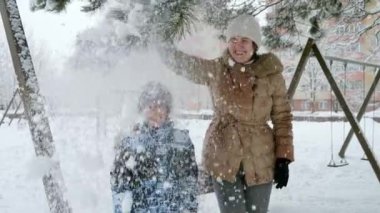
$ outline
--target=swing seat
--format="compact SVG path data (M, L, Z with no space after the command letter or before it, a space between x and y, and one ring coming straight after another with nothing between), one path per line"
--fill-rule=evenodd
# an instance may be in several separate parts
M337 163L332 159L327 166L330 167L340 167L347 166L348 164L348 163L345 159L341 159L339 163Z

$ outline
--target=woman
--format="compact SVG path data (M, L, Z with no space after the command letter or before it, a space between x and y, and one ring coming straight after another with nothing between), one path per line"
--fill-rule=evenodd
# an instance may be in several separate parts
M145 87L139 99L138 109L145 116L145 122L136 128L134 135L124 138L116 154L113 168L111 172L111 184L112 188L115 213L129 212L134 213L147 213L145 212L158 213L197 212L197 176L198 172L195 157L193 145L187 131L174 128L169 116L172 104L172 97L170 93L162 84L154 82L150 82ZM132 208L123 206L123 200L127 194L132 195Z
M213 60L206 60L189 56L172 48L168 50L165 60L167 65L175 72L198 84L207 85L210 91L214 108L214 116L205 136L203 152L203 165L212 178L221 213L267 212L273 179L276 184L276 188L281 188L287 185L288 179L288 164L294 160L293 153L292 116L285 83L282 73L283 67L280 61L275 55L270 53L258 55L257 51L261 44L261 34L258 22L252 16L242 15L229 22L226 32L228 47L223 57ZM273 129L268 125L268 121L272 121Z

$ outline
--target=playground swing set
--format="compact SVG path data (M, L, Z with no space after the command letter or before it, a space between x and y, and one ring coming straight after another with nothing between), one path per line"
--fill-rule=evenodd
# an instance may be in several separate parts
M290 99L292 99L301 78L306 65L311 55L315 56L330 86L332 91L336 98L343 112L351 127L350 131L347 135L339 153L341 160L337 163L334 158L333 143L333 126L331 122L330 134L331 138L330 144L331 158L328 164L329 167L339 167L349 165L345 158L345 152L352 138L353 134L355 134L364 152L365 158L362 159L368 160L380 183L380 167L372 151L374 144L374 128L372 128L372 146L368 146L368 141L365 135L365 130L363 131L360 126L359 123L364 114L372 96L375 101L375 91L380 79L380 65L355 61L351 60L328 56L323 57L313 38L309 38L302 54L291 82L288 89L288 95ZM363 71L363 95L365 97L355 118L344 97L346 90L347 63L350 63L364 66L373 67L376 69L374 79L366 95L364 87L365 83L364 68ZM345 76L343 89L344 95L341 91L332 74L329 67L326 62L326 60L330 60L330 67L332 67L333 61L340 61L344 63L344 68ZM343 134L345 134L345 127L343 124ZM330 115L332 116L332 106ZM365 128L365 121L364 126Z
M328 56L324 58L330 59L330 67L332 67L333 60L338 61L342 61L344 64L344 72L343 93L346 98L347 70L347 63L357 64L362 66L362 96L364 100L359 110L357 117L358 123L363 116L370 101L371 97L373 98L372 103L375 104L376 102L376 88L380 79L380 75L379 71L380 69L380 65L360 62L332 57ZM328 166L335 167L343 166L348 164L345 158L345 152L352 137L354 133L353 129L350 130L339 153L341 159L340 164L336 164L333 159L333 156L332 159ZM365 66L374 67L374 78L370 88L369 87L368 91L366 95L366 84ZM375 113L375 109L373 106L372 113L372 127L371 144L370 148L374 151L374 146L375 136L374 131ZM366 122L364 119L363 124L363 131L365 135L367 132ZM345 122L343 122L343 137L345 137ZM368 160L365 153L364 154L361 160ZM331 137L331 141L333 141L332 136ZM333 128L330 129L333 131ZM333 145L330 146L333 147Z

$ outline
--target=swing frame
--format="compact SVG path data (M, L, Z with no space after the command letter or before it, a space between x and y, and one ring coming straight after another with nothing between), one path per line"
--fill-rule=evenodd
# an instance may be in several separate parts
M371 148L373 151L374 147L374 127L372 127L372 141ZM376 86L378 85L375 85L375 86L372 97L373 99L373 103L376 103L376 95L375 97L376 90ZM375 110L373 110L372 113L372 121L374 124L375 120L374 121L375 114ZM364 153L363 156L361 159L361 160L365 160L368 161L368 159ZM380 68L378 68L374 70L374 74L376 75L376 71L378 73L380 72Z
M4 121L6 116L9 116L9 113L8 113L12 105L12 104L15 100L17 94L20 95L19 93L19 89L17 88L14 92L12 97L6 108L6 109L1 119L0 120L0 126L5 123ZM19 107L20 109L21 101L18 105L17 103L16 112L15 110L14 114L17 114ZM11 118L10 123L9 121L8 125L11 125L13 118Z
M355 118L349 107L332 74L330 70L327 65L325 60L316 44L314 39L309 38L302 54L299 62L291 82L288 89L288 95L289 99L292 99L294 95L304 70L307 62L311 54L315 56L320 65L322 70L344 113L351 126L351 129L356 136L364 152L368 158L368 160L379 182L380 182L380 167L372 151L369 146L366 138L360 126L357 118ZM368 105L370 97L373 93L371 89L375 90L375 88L380 78L380 71L378 71L369 91L362 105L361 109L364 108L362 114L360 118L362 117L365 111L365 107ZM361 64L366 65L377 67L379 65L372 65L365 63ZM334 60L333 56L328 58ZM349 60L344 60L347 62L352 62ZM359 118L359 112L357 116Z
M357 115L357 119L359 122L364 115L366 109L370 101L371 97L374 93L379 82L380 78L380 67L377 67L375 76L371 86L361 106ZM340 156L343 157L345 156L345 153L351 140L354 133L353 129L351 129L348 134L343 144L339 153Z

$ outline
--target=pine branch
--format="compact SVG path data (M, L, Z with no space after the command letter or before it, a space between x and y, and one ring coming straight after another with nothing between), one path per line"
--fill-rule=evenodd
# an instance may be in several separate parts
M152 17L153 22L156 22L158 27L157 33L164 41L168 41L170 42L182 38L185 34L190 32L193 24L197 19L194 14L193 10L196 3L194 0L168 0L155 5L154 9L153 14L158 14L158 17Z
M205 16L203 17L203 21L213 26L217 29L225 29L227 25L228 21L237 16L238 12L229 6L230 0L215 0L211 1L202 1L199 8L203 8L205 12Z
M324 31L320 28L320 23L327 19L344 15L349 18L355 18L360 19L372 15L379 14L380 11L365 11L355 0L348 0L347 4L343 5L340 0L285 0L263 1L265 4L257 4L255 0L238 1L241 3L238 3L234 0L216 0L210 1L188 0L130 0L127 2L119 2L128 6L129 9L119 8L112 9L108 14L110 18L127 23L131 11L129 6L140 5L143 9L138 13L143 17L144 21L140 23L133 23L138 32L136 35L130 35L126 36L125 42L128 46L139 45L146 45L153 41L159 39L167 41L172 41L181 38L191 31L194 22L198 20L195 16L194 7L201 8L205 11L202 21L212 25L217 29L225 30L228 22L232 19L240 14L250 14L255 16L269 9L273 9L273 12L267 15L269 27L264 29L263 28L264 42L267 46L274 48L283 47L287 48L296 46L291 39L284 39L284 36L302 36L302 32L296 24L300 20L308 22L309 27L309 33L316 38L320 38L324 36ZM70 0L36 0L32 8L34 10L41 9L53 11L62 11ZM82 11L87 12L94 11L103 6L106 0L89 0L89 5L82 8ZM375 20L372 26L366 27L364 33L380 25ZM358 11L357 15L347 14L352 10Z
M339 17L343 13L342 4L339 0L311 0L307 1L303 0L300 1L294 0L283 1L283 2L275 7L272 13L267 16L268 22L270 27L265 31L264 36L266 37L265 42L266 45L272 48L286 47L297 47L292 41L282 41L283 35L300 36L301 32L296 25L297 19L300 19L309 22L310 27L308 32L315 38L321 38L324 36L324 32L319 25L322 21L331 17Z
M270 8L284 2L285 1L287 0L279 0L277 1L276 1L272 3L261 6L261 9L260 7L255 10L255 11L251 13L254 16L256 16L269 8Z
M71 1L69 0L37 0L31 5L31 9L32 11L39 10L45 10L53 12L59 12L63 11L66 7L66 5Z
M81 11L86 12L92 12L98 9L103 6L106 1L107 0L89 0L89 5L85 6L83 6Z
M127 22L128 20L128 15L130 11L129 10L125 10L118 8L113 8L115 9L111 9L109 13L108 12L107 17L118 20L123 22Z

